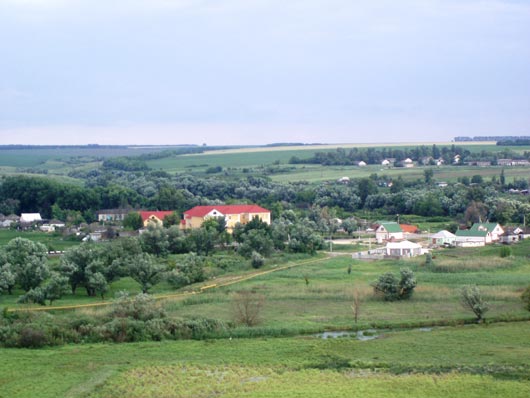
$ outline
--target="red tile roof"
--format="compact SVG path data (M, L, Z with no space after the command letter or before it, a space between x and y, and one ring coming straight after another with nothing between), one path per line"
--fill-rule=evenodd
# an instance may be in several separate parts
M400 226L403 232L406 233L417 233L419 230L417 226L405 224L400 224Z
M210 206L197 206L183 213L185 216L196 217L203 217L210 213L211 211L216 210L223 215L230 214L255 213L270 213L270 211L257 205L214 205Z
M152 216L154 216L161 220L162 220L167 216L174 213L174 211L140 211L139 213L141 216L143 223L147 220Z

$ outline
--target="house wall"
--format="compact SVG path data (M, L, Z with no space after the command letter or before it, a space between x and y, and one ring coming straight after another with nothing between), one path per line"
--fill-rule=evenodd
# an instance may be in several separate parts
M226 227L228 232L232 232L237 223L245 224L251 221L256 216L262 221L270 225L271 221L270 213L242 213L240 214L229 214L224 216L226 221ZM195 217L185 218L185 224L183 224L182 228L187 229L193 229L200 228L202 224L209 216L203 217Z

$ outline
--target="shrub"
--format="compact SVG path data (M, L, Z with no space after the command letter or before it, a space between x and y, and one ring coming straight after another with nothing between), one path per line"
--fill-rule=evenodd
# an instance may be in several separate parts
M397 276L390 272L384 274L379 277L377 281L372 284L375 294L383 297L385 301L391 301L402 300L410 298L412 295L417 283L413 273L410 269L406 268L400 270L400 280Z
M40 348L47 344L47 340L45 334L42 330L36 329L30 326L27 326L22 329L19 336L18 342L18 346L24 348Z
M256 269L261 268L264 264L265 260L263 256L257 252L255 251L253 251L251 257L251 261L252 267Z
M261 321L261 312L265 303L265 296L251 291L240 291L235 293L232 300L232 308L234 321L239 324L242 324L250 327L259 324Z
M482 294L480 290L477 285L471 286L468 285L463 287L461 291L461 298L460 300L463 307L470 310L475 314L477 322L481 322L484 318L484 314L489 310L489 306L487 302L483 299Z

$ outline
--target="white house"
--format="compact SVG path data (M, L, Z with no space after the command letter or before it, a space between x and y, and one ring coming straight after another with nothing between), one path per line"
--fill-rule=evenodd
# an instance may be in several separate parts
M22 213L20 218L20 222L23 223L30 223L43 221L42 220L40 213Z
M483 230L474 230L456 230L456 245L462 247L469 247L484 246L492 242L491 233L487 231Z
M391 256L410 257L417 256L422 254L422 249L421 245L406 240L399 242L391 242L387 243L386 248L386 255Z
M410 168L414 167L414 162L409 158L405 159L402 163L404 165L402 166L406 168Z
M455 235L450 232L446 230L443 230L431 235L431 243L434 245L438 246L449 245L454 246L456 242L456 235Z
M404 239L403 231L401 227L398 223L394 222L382 222L376 230L376 239L377 243L381 243L385 241L392 240L400 240Z
M497 223L476 223L469 229L472 231L486 231L490 233L491 235L491 240L495 242L500 240L500 237L504 232L503 228ZM488 242L486 243L490 243L492 242Z

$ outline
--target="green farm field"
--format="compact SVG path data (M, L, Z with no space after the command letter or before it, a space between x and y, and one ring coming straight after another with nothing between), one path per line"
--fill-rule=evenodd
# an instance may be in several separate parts
M429 332L419 330L387 332L381 338L369 341L359 341L353 338L322 339L311 336L287 338L229 339L219 340L80 345L36 350L0 349L0 398L51 397L191 397L217 396L222 397L425 397L527 397L530 393L530 368L528 362L530 351L530 322L437 328Z

